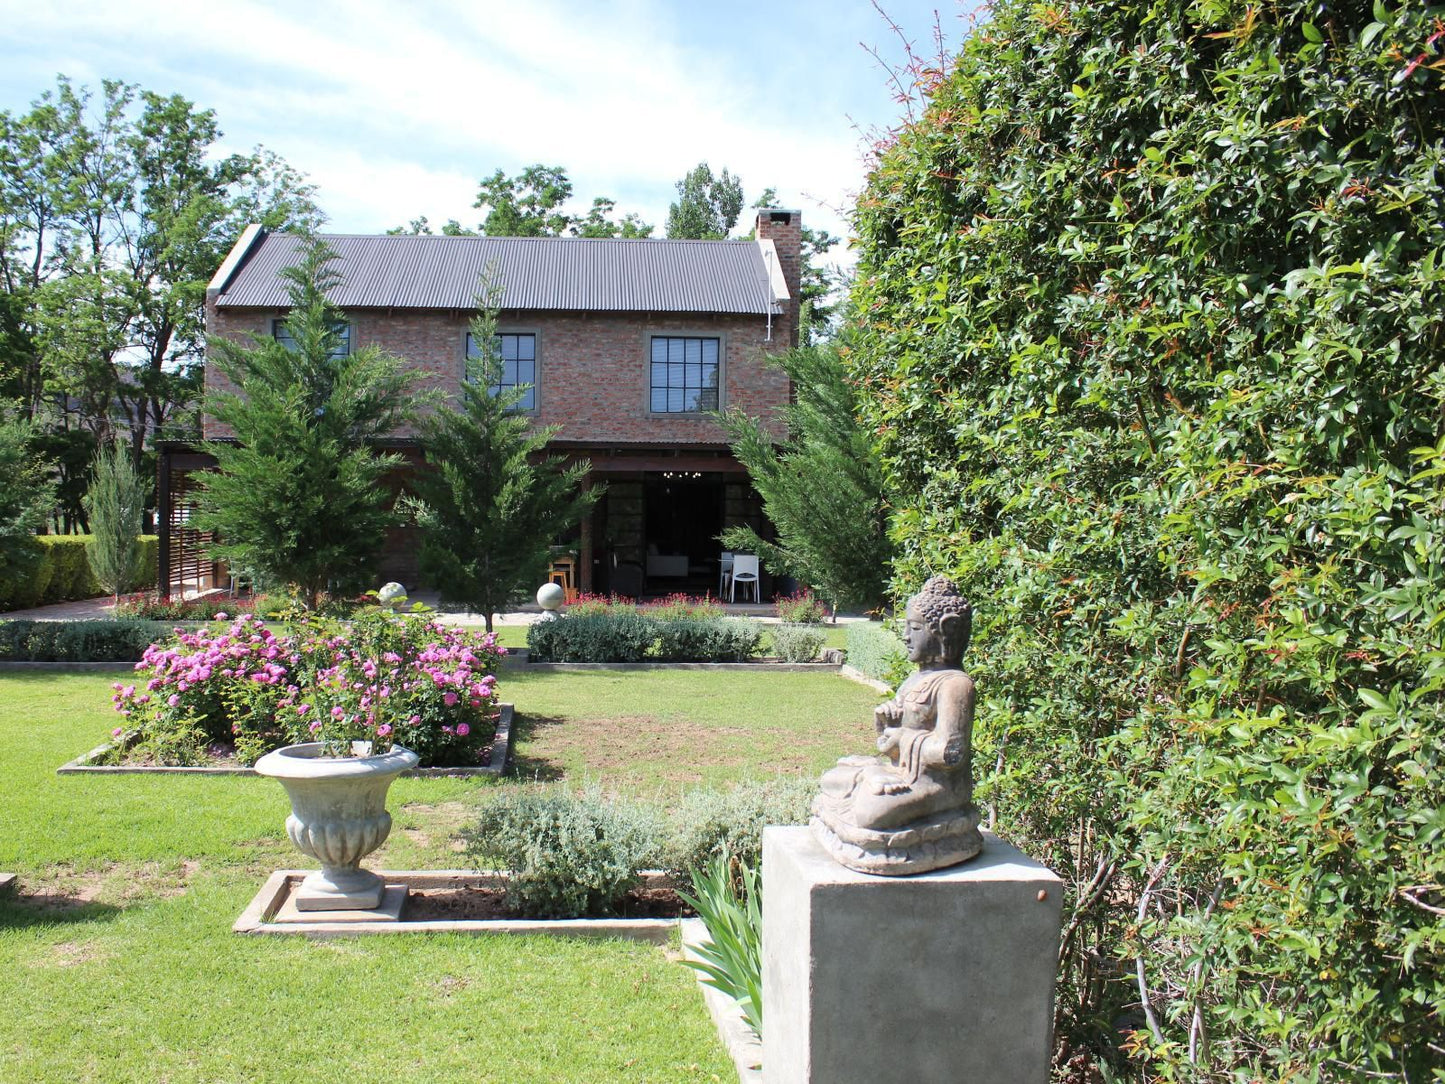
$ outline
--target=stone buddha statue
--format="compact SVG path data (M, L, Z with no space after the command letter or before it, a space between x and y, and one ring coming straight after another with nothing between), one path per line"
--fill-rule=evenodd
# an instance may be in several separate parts
M910 659L920 668L901 685L894 698L875 709L878 751L887 757L845 757L821 778L821 792L813 803L810 826L825 849L844 866L864 873L906 875L951 866L975 856L982 848L978 812L972 801L971 740L974 709L974 684L959 664L971 634L972 609L952 582L938 575L907 603L904 640Z

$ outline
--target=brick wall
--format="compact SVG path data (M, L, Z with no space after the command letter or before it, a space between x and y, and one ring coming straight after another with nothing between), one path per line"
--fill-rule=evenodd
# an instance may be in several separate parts
M559 439L595 442L721 443L726 439L720 428L707 418L649 414L649 336L659 334L719 336L722 346L724 393L722 404L770 420L777 435L783 435L777 412L790 398L787 377L766 363L766 356L793 344L796 306L790 312L772 319L771 340L766 317L726 315L502 312L498 330L536 333L538 424L562 426ZM402 356L417 375L414 387L455 395L463 375L463 352L469 314L418 310L363 310L350 313L353 349L374 344ZM209 338L243 338L246 331L267 337L281 312L216 308L208 298L207 325ZM227 386L220 373L208 363L205 376L208 394ZM207 438L232 435L208 416L203 427ZM796 297L796 254L790 288Z

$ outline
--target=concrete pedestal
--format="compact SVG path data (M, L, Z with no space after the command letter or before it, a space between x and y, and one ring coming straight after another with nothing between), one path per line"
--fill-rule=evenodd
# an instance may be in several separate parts
M1052 1003L1061 915L1062 883L1053 873L987 832L981 855L957 867L908 877L888 877L852 872L830 858L806 827L765 828L763 854L763 1079L766 1084L872 1084L885 1081L949 1084L1047 1084L1051 1050Z

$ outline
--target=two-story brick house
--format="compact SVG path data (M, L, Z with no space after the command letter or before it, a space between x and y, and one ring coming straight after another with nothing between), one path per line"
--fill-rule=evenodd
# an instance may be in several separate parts
M537 424L560 426L550 450L592 462L592 480L605 484L606 494L574 540L583 590L702 590L716 583L717 533L735 522L763 526L758 499L709 412L733 407L775 422L790 393L789 381L768 357L797 343L801 226L797 211L762 209L751 242L410 236L327 236L342 280L329 296L347 317L346 349L375 344L399 356L416 372L415 386L455 394L466 374L470 322L484 271L501 292L498 331L506 384L531 385L522 406ZM296 262L298 238L253 227L242 236L210 284L206 300L207 339L283 335L288 299L279 271ZM206 584L216 573L204 556L204 538L187 528L195 473L213 465L204 453L179 442L161 445L161 585L166 592ZM416 586L415 538L402 528L389 541L378 575ZM391 440L414 465L422 460L413 433L399 431ZM209 417L202 432L207 440L229 436ZM222 386L222 374L207 364L207 390Z

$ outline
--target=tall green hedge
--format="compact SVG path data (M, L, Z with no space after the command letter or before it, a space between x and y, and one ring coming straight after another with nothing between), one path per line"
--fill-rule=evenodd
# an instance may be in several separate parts
M98 597L106 593L97 581L89 566L88 557L91 535L42 535L35 537L43 552L39 563L14 579L0 578L0 611L22 609L53 603ZM136 591L156 587L158 572L158 536L142 534L133 583Z
M968 661L981 690L976 759L1001 829L1061 871L1073 886L1058 990L1063 1030L1154 1079L1445 1080L1445 706L1445 368L1445 7L1309 0L1054 4L999 0L946 73L921 72L924 111L886 142L855 214L861 252L854 302L864 321L851 362L887 464L901 550L894 586L900 595L934 571L955 575L975 601L979 626ZM1118 1025L1136 1030L1122 1052L1113 1049Z

